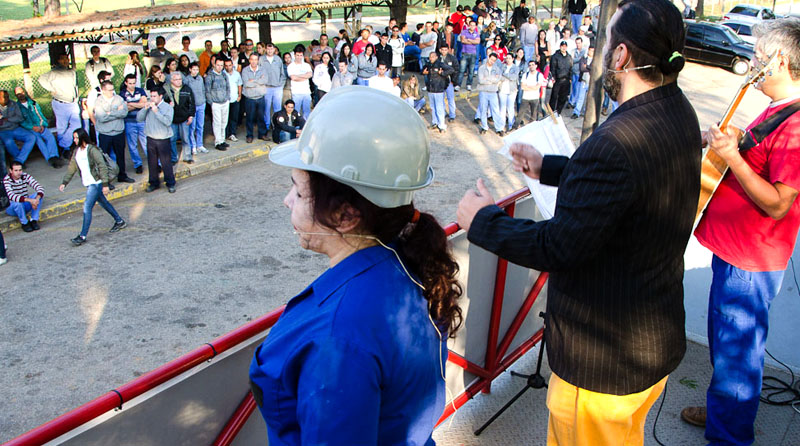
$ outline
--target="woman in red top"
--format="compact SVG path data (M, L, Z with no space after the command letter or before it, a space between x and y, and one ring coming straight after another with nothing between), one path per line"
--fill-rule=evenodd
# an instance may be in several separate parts
M506 55L508 54L508 50L503 43L501 36L498 35L494 37L494 43L489 47L489 53L493 53L497 54L498 60L504 60Z

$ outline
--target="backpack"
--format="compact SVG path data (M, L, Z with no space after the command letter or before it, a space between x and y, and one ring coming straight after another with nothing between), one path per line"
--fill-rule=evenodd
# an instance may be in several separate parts
M108 169L109 173L109 185L117 179L119 172L119 167L115 161L111 158L109 154L101 150L102 155Z

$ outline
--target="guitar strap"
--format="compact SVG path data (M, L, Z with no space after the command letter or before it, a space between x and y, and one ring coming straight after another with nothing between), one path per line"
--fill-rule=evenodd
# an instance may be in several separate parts
M739 150L744 151L748 150L758 145L768 136L773 132L787 119L792 115L800 110L800 99L785 107L745 133L739 144Z

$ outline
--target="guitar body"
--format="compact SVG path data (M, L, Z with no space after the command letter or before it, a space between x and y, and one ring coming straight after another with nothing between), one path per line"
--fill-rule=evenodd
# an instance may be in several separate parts
M701 187L698 205L694 222L698 222L703 212L707 206L717 188L721 182L728 168L727 164L715 153L712 150L708 149L702 159L701 168Z

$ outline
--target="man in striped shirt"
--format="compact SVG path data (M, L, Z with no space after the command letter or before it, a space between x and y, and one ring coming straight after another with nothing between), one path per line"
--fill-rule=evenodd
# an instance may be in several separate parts
M39 215L44 194L44 188L30 175L23 172L22 163L13 160L7 173L3 180L3 184L7 193L10 203L6 211L8 215L18 217L24 231L29 232L39 229ZM35 192L31 195L28 195L29 188ZM26 216L30 212L30 219Z

